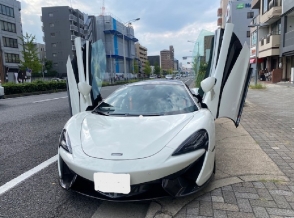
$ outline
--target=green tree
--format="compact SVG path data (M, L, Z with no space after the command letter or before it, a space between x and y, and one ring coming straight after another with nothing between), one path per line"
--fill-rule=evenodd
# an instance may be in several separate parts
M201 81L204 79L206 73L207 67L208 66L207 63L203 62L201 62L199 67L199 71L196 76L195 85L196 88L199 88L200 86Z
M149 77L149 76L151 72L151 68L149 62L150 61L147 61L144 67L144 71L145 75Z
M140 64L136 63L136 61L133 62L134 66L134 73L137 74L139 73L139 65Z
M21 44L20 44L23 48L22 54L24 60L22 61L21 59L20 64L20 69L23 70L30 69L35 73L40 72L42 68L42 65L39 59L38 60L37 49L35 45L35 36L34 36L31 34L26 33L26 35L21 37L19 37L21 41Z
M48 72L52 71L53 67L53 62L50 60L45 59L44 64L44 69L48 71Z
M199 65L199 56L195 56L192 63L192 67L195 73L195 74L197 78L198 71L200 66Z
M159 63L155 63L154 69L154 73L157 75L159 75L161 70L159 65L157 64Z

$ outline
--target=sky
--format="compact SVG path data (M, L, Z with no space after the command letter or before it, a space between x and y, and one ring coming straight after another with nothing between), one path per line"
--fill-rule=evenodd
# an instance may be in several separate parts
M170 45L173 45L175 53L175 58L182 62L183 66L190 67L187 63L192 60L183 60L183 56L191 56L194 48L194 44L187 41L196 41L199 34L202 29L214 32L217 27L217 8L219 8L220 0L104 0L105 13L111 15L124 23L136 18L140 18L140 20L133 23L135 33L135 37L139 39L139 43L148 49L148 55L159 55L161 50L168 49ZM21 13L23 28L23 33L28 33L36 36L36 42L43 43L42 39L43 33L41 29L42 23L40 19L41 13L41 7L60 6L70 6L83 12L89 15L99 15L103 4L103 0L52 0L48 1L40 0L20 0L22 7Z

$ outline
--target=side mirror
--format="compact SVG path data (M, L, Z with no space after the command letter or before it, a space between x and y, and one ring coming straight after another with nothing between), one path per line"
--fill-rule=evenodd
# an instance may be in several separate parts
M86 98L86 96L88 96L90 92L92 87L88 84L85 82L79 82L78 85L78 89L81 94Z
M206 93L212 90L216 82L216 78L212 77L209 77L207 78L202 81L201 82L201 86L202 90Z

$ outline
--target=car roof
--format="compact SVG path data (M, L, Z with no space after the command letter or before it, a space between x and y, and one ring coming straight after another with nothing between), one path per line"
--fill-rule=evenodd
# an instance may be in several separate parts
M158 79L156 80L149 80L137 82L134 83L126 84L127 86L144 85L184 85L184 83L182 81L178 80L170 80L162 79Z

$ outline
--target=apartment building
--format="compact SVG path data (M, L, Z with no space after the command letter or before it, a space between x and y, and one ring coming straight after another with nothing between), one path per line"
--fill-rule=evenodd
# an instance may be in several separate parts
M133 63L136 57L135 48L135 42L139 42L138 41L134 34L134 29L131 22L123 23L118 19L110 15L101 15L97 16L89 16L85 26L86 34L86 39L94 42L100 39L103 41L105 48L106 53L107 71L105 75L105 79L113 78L115 74L119 75L123 75L129 78L133 77L134 70Z
M147 48L143 46L139 43L135 43L136 57L137 58L138 58L141 64L141 71L143 72L145 68L146 62L148 61L147 54Z
M160 55L161 67L162 70L167 72L168 71L173 71L174 67L174 49L172 45L169 48L169 50L165 49L165 50L160 51Z
M35 47L37 54L38 58L40 61L44 61L46 58L46 53L45 44L39 43L35 43Z
M281 20L282 8L281 6L282 0L252 0L251 7L259 11L258 16L255 16L251 23L254 27L250 29L251 35L251 57L250 61L251 63L255 62L255 58L257 54L258 60L258 71L267 69L266 70L273 73L273 82L278 82L282 80L282 71L279 66L281 62L280 53L281 29Z
M0 70L0 80L5 81L15 81L15 76L19 71L19 65L22 58L22 46L20 45L20 41L19 37L22 37L23 33L22 31L21 12L21 2L14 0L0 0L0 24L1 28L0 33L0 49L1 53Z
M41 20L43 23L42 29L44 33L44 37L43 38L45 43L46 57L49 61L50 59L53 63L53 69L57 71L61 75L66 75L66 63L69 56L73 56L73 51L75 51L74 40L77 37L85 38L84 29L84 14L80 10L72 8L68 6L57 6L55 7L42 7L42 13Z
M282 68L282 80L285 81L289 81L294 82L294 1L290 0L282 0L282 6L281 23L280 52L280 56L282 59L282 64L280 65Z
M155 55L151 56L147 56L147 58L149 62L150 66L156 66L156 65L160 66L160 56L158 55Z
M225 18L226 20L227 9L228 1L230 0L221 0L220 2L220 6L217 10L217 26L224 28L226 22Z

